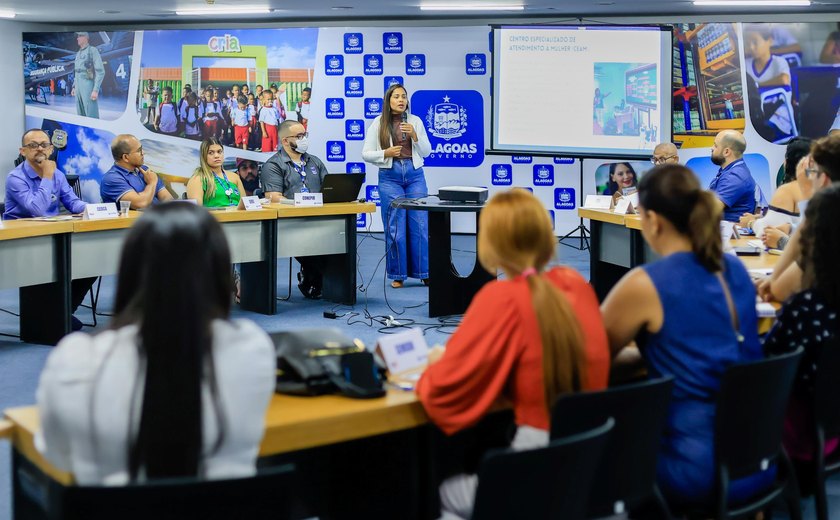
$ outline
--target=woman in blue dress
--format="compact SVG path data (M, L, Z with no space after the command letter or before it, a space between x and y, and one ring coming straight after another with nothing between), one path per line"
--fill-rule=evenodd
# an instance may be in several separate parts
M634 349L625 347L635 340L650 377L674 376L674 388L658 460L657 477L660 488L671 503L686 506L708 503L714 494L714 425L716 400L724 370L730 365L763 358L762 349L757 333L756 294L747 271L736 257L723 254L719 224L721 212L713 194L702 189L694 173L682 165L670 164L655 167L638 182L642 233L647 243L662 258L631 271L614 287L601 307L613 355L624 349L621 358L631 357ZM775 468L732 482L729 495L733 501L743 500L764 489L774 480Z

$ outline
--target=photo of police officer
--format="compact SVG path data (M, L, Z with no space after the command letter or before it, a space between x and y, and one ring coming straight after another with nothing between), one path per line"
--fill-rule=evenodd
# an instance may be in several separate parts
M77 114L98 119L99 113L98 98L105 72L100 53L95 47L90 46L89 32L77 32L76 37L79 48L75 56L74 69L76 73L76 81L71 93L76 99Z
M46 105L48 109L97 119L114 120L121 116L125 110L131 70L131 57L133 53L134 33L126 31L109 32L105 31L91 32L79 31L75 32L23 33L23 44L25 99L26 104Z

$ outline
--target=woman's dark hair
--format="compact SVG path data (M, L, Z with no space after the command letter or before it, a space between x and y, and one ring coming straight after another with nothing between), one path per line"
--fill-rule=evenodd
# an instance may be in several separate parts
M803 287L812 288L821 294L832 307L837 308L840 304L840 272L837 268L837 259L840 254L840 229L837 224L840 220L840 184L833 184L815 193L807 206L801 233L801 242L803 262Z
M628 162L619 162L615 163L611 163L609 166L608 185L609 193L613 194L619 191L618 184L614 181L612 177L616 169L619 165L623 165L633 174L634 178L634 185L638 184L638 177L632 165Z
M812 145L811 151L811 155L819 170L829 177L832 182L836 182L840 181L840 135L834 134L815 140Z
M721 212L715 196L710 192L702 189L696 176L690 169L678 164L666 164L657 166L647 172L638 184L639 202L643 210L653 211L673 224L677 231L690 239L692 250L701 264L710 272L716 272L722 270L722 243L720 231Z
M796 180L796 168L801 159L810 153L812 143L811 139L803 137L795 137L786 145L784 168L784 175L782 185Z
M219 425L214 451L221 445L225 434L224 420L219 398L212 355L212 321L229 317L232 290L231 263L229 247L220 225L206 210L189 203L172 202L154 206L141 217L129 232L121 255L113 329L134 324L139 327L138 348L140 372L145 373L140 414L129 410L131 423L128 453L130 478L134 482L142 468L147 478L198 476L201 466L203 446L202 424L202 381L210 390ZM134 418L139 416L139 426L134 427Z
M390 104L391 97L396 89L403 89L407 94L407 91L402 84L396 83L388 88L384 95L383 100L382 112L380 117L379 140L380 146L383 150L391 146L391 143L397 141L396 136L393 135L392 120L392 114ZM409 109L408 100L406 104L405 112L408 113Z

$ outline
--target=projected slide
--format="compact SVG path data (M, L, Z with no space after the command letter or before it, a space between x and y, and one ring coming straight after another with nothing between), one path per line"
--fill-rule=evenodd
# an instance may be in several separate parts
M671 140L671 33L656 27L597 26L589 27L506 26L494 28L494 64L493 149L498 151L548 153L562 155L624 157L648 157L658 142Z

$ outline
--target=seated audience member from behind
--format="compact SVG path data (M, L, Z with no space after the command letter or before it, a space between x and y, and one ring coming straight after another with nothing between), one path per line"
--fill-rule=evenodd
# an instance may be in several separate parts
M127 201L131 202L131 208L136 210L145 208L160 201L169 201L173 198L156 173L144 165L144 152L141 144L135 136L128 134L122 134L115 137L111 144L111 150L115 163L104 175L100 187L100 194L103 202L114 202Z
M803 159L806 163L801 169L803 182L799 182L804 201L799 206L800 212L805 211L809 199L823 189L840 180L840 133L816 140L812 145L810 157ZM792 295L802 289L801 250L799 243L799 228L793 234L774 268L772 275L761 281L758 286L759 295L766 300L784 301Z
M711 162L720 167L717 174L710 184L708 189L714 192L722 206L723 212L723 221L738 222L743 213L754 213L756 202L756 184L743 158L746 147L746 142L742 134L734 130L723 130L716 135L711 153Z
M37 396L42 429L36 436L36 446L53 466L72 473L78 485L117 485L171 477L229 478L253 475L260 442L263 436L265 412L273 392L275 365L273 345L265 332L248 319L230 320L232 283L229 247L219 223L206 211L191 204L163 204L152 207L129 229L120 260L114 318L108 329L96 335L74 334L64 338L50 355L40 379ZM167 326L177 315L178 326Z
M777 188L773 195L767 212L763 217L759 214L748 213L741 216L739 225L743 228L750 228L761 238L768 247L773 248L784 249L789 236L799 223L800 217L799 203L804 200L801 188L796 180L797 165L809 152L812 143L811 139L796 137L787 144L785 156L783 184Z
M652 164L656 165L674 163L679 163L679 156L677 147L673 143L665 142L657 145L654 149L651 159Z
M737 257L723 254L719 227L720 207L712 194L702 189L694 173L680 165L661 165L646 173L639 184L641 225L643 238L660 259L633 269L610 291L602 306L603 318L613 355L625 360L640 352L649 376L655 378L670 375L674 377L674 387L657 462L657 479L659 487L670 502L685 507L707 503L712 497L715 484L714 463L715 402L725 368L735 363L757 360L763 357L759 338L755 305L756 293L747 270ZM765 471L732 481L728 491L732 500L746 499L774 481L774 471ZM635 339L639 350L627 346Z
M320 192L323 181L328 172L322 161L317 157L308 153L309 139L305 128L300 122L289 120L280 123L278 134L280 150L262 165L261 182L267 197L275 201L281 198L293 199L295 193ZM297 257L302 271L298 274L299 288L305 297L314 299L321 298L324 262L324 256Z
M237 173L241 180L246 196L252 196L256 190L260 187L259 169L256 161L241 158L236 160L237 168Z
M816 449L813 423L814 383L822 349L828 347L827 342L837 337L838 329L837 313L840 308L840 274L837 269L837 260L840 254L840 184L835 183L817 193L808 204L806 211L807 220L802 227L800 241L802 252L802 291L795 294L786 301L764 344L767 355L776 355L796 350L801 345L804 349L804 357L800 363L787 413L783 440L785 448L797 469L797 479L801 490L808 494L813 493ZM838 444L837 438L826 439L825 455L834 452Z
M62 205L71 213L82 213L85 209L86 203L76 196L63 173L49 157L54 149L47 133L39 129L32 129L24 133L21 140L20 154L26 159L10 172L6 180L5 193L5 211L2 218L8 220L37 217L46 217L58 215ZM71 286L71 307L74 313L97 278L73 279ZM73 330L81 330L82 324L74 315L71 320Z
M567 393L606 388L609 369L609 355L606 337L594 290L579 273L568 267L546 267L555 253L556 240L543 206L535 196L521 188L495 194L481 212L478 239L479 262L489 272L505 271L506 279L487 283L474 297L461 322L444 350L436 346L429 354L429 365L417 384L417 394L431 420L447 435L475 426L502 396L512 404L517 428L511 446L515 449L534 448L548 444L549 410L559 396ZM459 473L469 468L455 468L456 475L445 480L440 489L441 507L445 518L470 518L477 481L475 474Z

